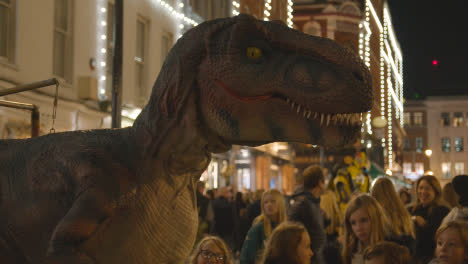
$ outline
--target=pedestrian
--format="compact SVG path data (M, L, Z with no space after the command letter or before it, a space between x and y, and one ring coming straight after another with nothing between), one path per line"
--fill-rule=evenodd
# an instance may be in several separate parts
M234 221L235 209L231 200L232 194L228 187L220 187L218 190L218 197L212 202L212 206L214 214L214 223L212 233L220 237L228 244L231 249L234 245Z
M458 197L457 193L456 193L453 185L452 182L450 182L446 184L445 185L442 189L442 198L446 203L447 206L451 209L455 207L459 206L458 201L459 198Z
M325 263L333 263L337 264L341 262L340 254L341 250L341 246L338 240L341 233L341 226L343 218L342 212L338 206L336 195L333 191L328 190L321 196L320 201L320 207L326 217L325 218L325 229L327 238L326 241L326 245L323 250L323 256Z
M364 252L364 256L365 264L410 264L411 258L410 253L407 247L402 246L394 242L382 241L372 246L367 248Z
M209 236L202 239L196 246L194 250L190 259L190 264L209 264L213 263L224 264L233 264L230 252L225 242L221 238L214 236Z
M464 264L468 263L468 223L465 221L452 221L444 224L437 230L435 237L436 245L435 255L437 257L428 264Z
M315 253L310 263L323 263L322 251L326 244L326 233L324 228L323 217L320 207L320 197L325 191L325 180L322 169L318 166L310 166L303 171L303 182L302 186L298 188L292 196L290 201L290 205L288 213L288 220L290 221L302 223L307 230L311 241L311 250Z
M414 252L415 242L415 236L414 225L411 219L411 216L397 195L394 185L390 179L381 177L374 184L371 191L371 196L377 200L385 212L388 217L392 227L392 231L391 240L399 244L408 248L410 252Z
M441 187L439 182L435 176L427 175L419 178L416 184L417 199L415 204L408 208L409 211L415 224L416 238L416 245L413 263L426 263L430 261L433 255L435 248L434 238L436 230L438 229L443 219L449 212L449 208L443 205L441 194Z
M411 203L411 195L407 189L403 187L399 191L399 197L402 202L404 205L405 206Z
M306 229L301 223L284 222L277 227L273 232L267 242L267 244L260 264L309 264L314 253L312 251L310 245L310 238Z
M286 220L286 210L283 196L277 189L271 189L265 192L264 191L261 201L261 214L255 219L253 224L248 233L241 250L240 259L240 264L255 264L261 256L262 251L264 248L264 243L278 224L280 224Z
M468 221L468 191L467 193L468 187L468 175L459 175L454 177L452 181L454 189L458 197L458 206L455 206L444 219L442 224L448 223L447 222L455 220L459 220Z
M384 211L378 202L372 197L366 194L363 194L350 201L346 209L344 222L342 259L345 264L364 264L364 251L366 247L371 246L390 237L391 234L390 223Z

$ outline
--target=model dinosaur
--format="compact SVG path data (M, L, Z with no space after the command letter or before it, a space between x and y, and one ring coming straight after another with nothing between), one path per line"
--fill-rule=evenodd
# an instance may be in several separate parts
M369 71L354 53L330 40L306 35L288 27L281 23L260 21L246 15L209 21L190 30L179 39L165 61L148 102L132 127L58 133L25 140L0 140L0 261L4 263L183 263L192 250L197 228L197 214L194 183L209 164L211 153L226 152L234 144L254 146L276 141L331 145L341 145L355 141L360 131L359 113L369 111L372 103L372 91Z

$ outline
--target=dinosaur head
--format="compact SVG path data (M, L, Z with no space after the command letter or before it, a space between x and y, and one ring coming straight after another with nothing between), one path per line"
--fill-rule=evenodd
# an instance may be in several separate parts
M203 123L223 141L230 144L258 145L276 141L298 142L331 146L341 145L353 142L359 134L361 125L360 114L369 111L372 106L372 92L370 72L353 52L328 39L310 36L289 28L282 23L260 21L246 15L241 15L232 19L232 23L220 30L210 33L205 39L205 56L198 69L197 83L200 101L200 107Z

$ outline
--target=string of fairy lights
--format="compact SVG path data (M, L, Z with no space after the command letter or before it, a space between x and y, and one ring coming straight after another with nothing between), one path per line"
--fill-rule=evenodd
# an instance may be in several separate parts
M365 13L365 20L360 23L359 48L359 55L370 69L370 37L372 33L370 22L371 15L374 22L378 29L380 41L379 45L380 55L379 61L380 71L380 115L387 118L387 137L381 138L381 146L387 150L388 165L391 169L393 165L393 111L395 111L395 118L399 121L401 126L403 126L403 73L402 54L394 32L388 8L386 4L384 6L383 19L382 23L371 1L372 0L366 0ZM371 124L370 126L371 116L370 111L364 118L362 130L363 132L366 125L368 134L372 134Z
M287 10L287 24L291 29L293 26L293 21L292 23L293 15L293 7L292 9L293 4L292 0L286 0L288 1ZM272 7L271 2L271 0L265 0L264 5L264 11L263 15L264 15L263 19L266 21L269 21L270 19ZM238 3L236 2L238 1L233 1L233 5L234 7L234 2ZM236 12L237 12L238 15L238 9ZM239 8L239 6L236 7Z

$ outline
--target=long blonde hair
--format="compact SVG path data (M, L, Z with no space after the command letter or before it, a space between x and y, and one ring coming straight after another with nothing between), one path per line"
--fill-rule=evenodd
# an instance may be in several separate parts
M193 251L190 261L190 264L197 264L197 259L200 254L202 250L203 245L211 243L215 244L223 253L225 257L225 261L224 264L232 264L232 261L230 252L228 247L224 241L220 238L216 236L208 236L204 238L196 245L196 246Z
M346 209L345 214L343 238L343 253L342 251L343 262L347 264L351 262L352 256L355 252L358 244L358 240L353 232L350 221L350 218L353 213L363 207L367 211L371 225L371 233L368 247L376 243L383 240L390 235L389 231L390 223L387 216L378 202L372 197L366 194L362 194L350 201Z
M379 178L375 183L371 191L371 196L375 198L380 204L392 223L393 230L397 236L404 234L410 235L415 239L414 225L411 219L411 216L399 198L393 185L392 181L387 178Z
M330 223L326 229L327 234L331 235L335 233L340 233L340 229L343 217L342 213L338 206L337 199L335 193L332 191L328 190L321 196L320 201L320 208L324 210L330 217L331 222Z
M272 230L271 225L272 219L265 215L265 210L264 206L265 198L268 194L269 195L273 196L276 202L277 208L278 206L277 224L281 224L282 222L286 221L287 217L286 212L286 208L284 198L282 194L278 190L274 189L270 189L270 190L265 191L262 196L261 203L261 215L256 218L255 219L253 223L254 224L256 224L262 221L263 221L264 227L265 237L268 237L271 233Z

